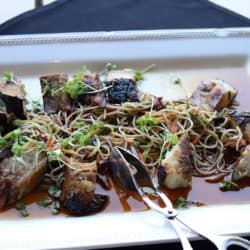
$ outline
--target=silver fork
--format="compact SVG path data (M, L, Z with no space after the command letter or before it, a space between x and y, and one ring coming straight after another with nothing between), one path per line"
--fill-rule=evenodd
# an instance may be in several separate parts
M177 212L173 207L172 203L166 195L158 189L156 185L152 180L147 171L144 165L137 157L127 150L123 148L119 147L114 147L112 150L110 160L110 165L114 176L120 185L124 188L132 190L137 191L147 205L152 209L164 215L168 220L172 226L179 238L183 249L186 250L191 250L193 249L187 237L181 228L179 224L181 224L191 232L210 241L220 250L226 250L229 246L234 245L240 246L246 249L250 250L250 242L247 240L240 237L234 236L225 236L213 235L201 232L201 229L195 229L186 223L176 215L178 215ZM150 199L147 194L150 193L148 192L158 195L164 203L165 207L161 207Z

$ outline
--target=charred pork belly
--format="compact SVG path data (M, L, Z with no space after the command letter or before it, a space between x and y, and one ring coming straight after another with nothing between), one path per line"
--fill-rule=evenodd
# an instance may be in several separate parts
M5 107L7 113L11 114L12 113L18 118L23 119L26 117L25 100L25 94L24 85L16 77L12 77L8 80L0 80L0 97L1 103L3 103Z
M120 104L129 101L133 102L137 102L139 101L138 94L137 85L136 87L135 71L130 69L126 69L122 70L112 70L107 73L106 78L106 84L110 87L107 92L108 100L109 103L114 104Z
M103 84L100 79L98 74L85 74L83 78L85 83L87 84L88 91L86 91L90 93L83 94L78 98L82 104L97 106L105 107L106 103L106 95L104 90L102 91L100 91L104 88Z
M46 170L47 164L47 157L45 152L41 151L39 152L36 144L29 142L23 146L24 151L25 151L21 157L12 156L11 152L6 149L1 152L1 157L2 161L0 163L0 209L4 208L5 206L13 204L22 198L29 193L35 188L37 187L43 177Z
M82 163L76 160L70 159L69 162L70 168L67 166L65 170L65 178L61 197L61 201L64 207L72 214L81 215L95 213L103 209L107 203L107 196L98 194L95 194L96 183L97 173L97 166L96 161L89 163Z
M42 90L43 96L44 109L48 114L55 113L62 111L68 112L72 111L72 101L69 96L65 93L61 91L56 91L59 89L63 87L68 80L68 78L67 74L55 74L51 75L48 75L40 77L40 82Z
M192 169L191 165L190 152L189 139L188 135L183 135L180 139L179 143L175 145L171 151L166 155L165 159L163 159L160 166L158 170L158 176L159 184L166 187L170 189L183 188L191 187Z
M112 87L108 89L108 102L112 104L119 104L130 101L131 102L138 102L139 100L137 93L137 89L136 85L134 81L129 79L117 79L111 82Z
M237 94L237 91L226 82L222 80L213 80L209 81L201 82L197 88L193 93L190 99L190 103L195 106L199 106L207 109L212 111L216 110L219 111L228 106L232 103Z
M239 162L235 168L232 175L232 181L237 181L246 177L250 177L250 145L247 145L245 149L241 155L240 161Z

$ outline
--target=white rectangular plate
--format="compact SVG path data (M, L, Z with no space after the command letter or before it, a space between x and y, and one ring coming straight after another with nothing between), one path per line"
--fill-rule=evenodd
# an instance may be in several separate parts
M99 70L108 62L116 63L121 67L142 68L153 63L157 65L154 71L147 75L147 81L140 87L157 95L163 95L167 97L182 97L189 94L205 74L211 77L222 77L225 67L237 75L239 71L247 85L250 83L250 29L210 29L208 30L189 30L109 32L42 35L4 36L0 37L0 73L7 71L14 71L23 81L29 94L34 98L40 97L40 89L38 79L40 75L56 72L64 72L68 73L77 72L84 63L94 70ZM42 218L33 217L27 218L11 217L8 211L0 214L0 249L38 249L77 248L97 248L177 241L177 237L164 217L152 211L124 213L117 212L111 213L105 213L84 217L67 217L60 215L56 217ZM180 216L192 225L196 225L210 233L247 235L250 231L250 196L249 203L230 205L207 206L180 211ZM181 75L182 81L182 86L168 92L169 77L172 73ZM247 95L250 89L250 85L247 91L243 89L239 91L239 95ZM186 232L191 238L196 236ZM204 189L204 195L208 195Z

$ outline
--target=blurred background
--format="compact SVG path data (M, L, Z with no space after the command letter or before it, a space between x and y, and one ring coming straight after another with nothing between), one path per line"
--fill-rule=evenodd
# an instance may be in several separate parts
M55 1L57 0L0 0L0 24L6 21L11 18L16 16L22 13L40 6L49 4L50 3ZM210 1L227 8L247 17L250 18L250 0L210 0Z

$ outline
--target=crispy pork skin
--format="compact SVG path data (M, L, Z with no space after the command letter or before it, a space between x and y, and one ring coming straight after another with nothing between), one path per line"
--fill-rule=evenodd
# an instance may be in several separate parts
M127 79L131 80L135 82L136 80L135 75L135 71L132 69L124 69L122 70L112 70L107 73L105 81L106 80L107 82L111 82L118 79Z
M82 163L76 160L70 159L69 162L70 168L67 166L65 170L65 178L61 197L61 201L64 207L72 214L81 215L95 213L103 209L107 202L107 197L104 195L95 194L96 182L97 170L97 166L96 161L89 163Z
M22 159L18 159L14 156L11 156L5 152L5 156L10 158L3 159L0 163L0 209L4 208L5 206L13 204L22 198L33 190L40 182L43 177L46 170L47 164L47 157L45 152L38 153L37 148L30 144L27 147L27 153L23 153Z
M237 181L246 177L250 177L250 145L248 145L245 149L242 154L239 162L235 168L232 175L232 181Z
M222 80L210 80L212 81L207 81L201 82L197 88L193 93L190 99L190 103L195 106L199 106L207 109L212 111L216 110L219 111L228 106L232 103L237 94L237 91L226 82Z
M1 103L3 103L5 107L7 113L11 114L12 113L18 118L24 119L26 117L25 100L25 93L24 86L21 81L14 77L12 80L8 81L4 80L0 80L0 97Z
M180 140L166 156L162 161L160 166L158 170L158 176L159 184L170 189L183 188L191 187L192 169L191 165L190 152L189 139L188 135L183 135Z
M59 88L63 87L66 82L67 84L68 78L67 74L60 73L62 74L58 74L48 75L40 77L40 82L42 90L43 96L44 109L48 114L55 113L62 111L68 112L72 111L72 101L69 96L61 91L56 92Z

